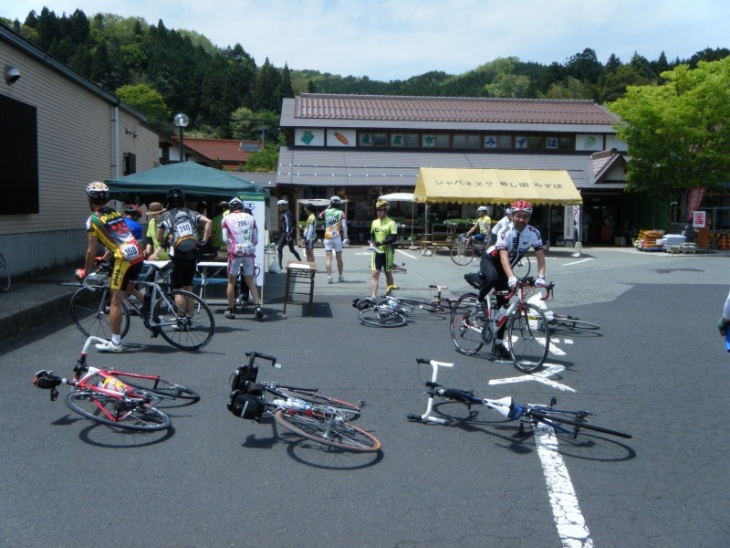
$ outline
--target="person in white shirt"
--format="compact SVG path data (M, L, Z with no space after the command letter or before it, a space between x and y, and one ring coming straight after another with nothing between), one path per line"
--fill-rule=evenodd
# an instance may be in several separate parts
M239 198L235 197L229 202L230 213L222 219L221 226L223 241L227 242L228 256L228 278L227 291L228 309L225 314L226 318L235 319L235 289L239 273L240 272L243 276L254 302L256 319L263 320L263 314L261 310L259 295L254 281L255 263L255 247L258 242L258 232L255 218L251 214L244 211L244 204Z

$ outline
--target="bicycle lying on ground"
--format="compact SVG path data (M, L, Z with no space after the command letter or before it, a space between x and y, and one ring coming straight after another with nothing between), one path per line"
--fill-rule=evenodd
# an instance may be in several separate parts
M442 296L442 291L448 288L448 286L434 285L428 287L436 292L435 296L428 300L396 296L392 293L400 287L392 285L387 288L379 303L371 298L365 299L355 299L352 306L358 309L358 316L363 324L375 327L399 327L405 325L408 317L424 318L430 316L445 314L452 310L453 302L447 297Z
M496 300L488 296L490 307L480 301L476 293L468 293L461 296L452 310L450 328L452 339L458 351L467 355L474 355L486 344L491 344L491 354L496 356L496 335L499 329L504 326L506 335L504 343L516 367L523 372L533 372L542 366L548 354L550 342L550 327L544 311L536 305L528 302L529 296L536 291L545 290L544 301L549 297L552 285L541 289L535 285L534 277L520 278L512 291L494 292L494 295L506 296L507 300L506 309L497 309Z
M131 430L150 431L162 430L171 427L171 418L154 406L164 400L184 400L191 404L201 398L196 391L179 384L168 381L157 376L126 372L114 369L98 368L88 365L87 361L88 349L93 342L103 343L105 339L89 336L86 341L74 369L73 379L60 378L51 371L42 370L35 374L33 383L40 388L50 390L51 401L56 401L58 394L57 385L68 384L72 389L65 399L69 408L84 417L103 424Z
M434 409L434 403L437 399L461 403L470 408L473 405L482 405L497 412L507 419L520 421L519 433L524 435L524 424L533 426L544 425L555 431L563 433L574 439L578 436L581 430L588 430L628 439L633 438L630 434L596 425L591 422L589 417L595 416L590 412L581 410L577 411L558 409L553 406L557 403L555 398L551 399L549 405L527 404L517 404L511 396L499 399L489 399L476 396L473 392L456 388L448 388L438 384L438 367L453 367L453 363L441 362L429 359L417 358L417 363L430 365L432 369L431 381L424 383L428 389L428 402L426 411L423 415L411 414L407 415L409 420L427 423L446 424L450 422L447 418L438 416Z
M11 279L10 272L5 259L1 252L0 255L0 291L5 292L9 291L11 284Z
M460 266L466 266L472 262L475 257L481 257L488 247L484 243L474 239L471 237L466 237L463 235L459 235L451 249L451 258L454 263Z
M249 359L248 364L240 366L231 376L230 381L232 390L227 407L235 416L258 421L265 416L272 416L281 426L298 435L318 443L353 452L377 452L381 447L381 442L371 434L349 422L358 418L365 401L355 404L321 394L316 389L298 388L281 385L271 382L257 382L258 370L257 360L266 360L275 368L281 367L274 356L253 351L245 353ZM273 398L267 400L267 394Z
M203 300L193 293L181 290L162 289L159 282L168 274L172 267L171 261L166 261L159 264L147 263L148 269L146 279L136 281L138 287L145 287L144 304L136 312L141 316L146 328L151 331L153 337L160 335L171 345L183 350L193 351L202 348L208 344L214 335L215 324L213 314ZM71 299L71 314L74 322L81 332L88 336L94 336L106 339L111 339L111 328L109 322L109 308L110 298L109 279L110 263L100 263L97 273L86 277ZM130 312L128 303L123 303L121 333L122 338L128 333L130 321ZM184 311L177 303L178 299L183 300L186 304Z

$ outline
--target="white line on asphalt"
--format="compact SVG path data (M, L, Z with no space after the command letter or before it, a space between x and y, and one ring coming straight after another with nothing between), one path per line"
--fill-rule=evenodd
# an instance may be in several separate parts
M554 518L562 545L567 548L581 547L590 548L593 544L590 533L580 509L577 496L564 461L558 450L558 441L552 429L540 426L534 429L534 435L538 453L546 482L550 501Z
M396 251L410 258L418 260L417 259L419 258L417 256L407 253L404 251L400 249L397 249Z
M509 384L534 381L563 391L576 392L576 390L568 386L548 378L549 376L556 375L566 368L559 364L549 364L545 363L541 371L516 377L497 379L493 379L489 381L489 385Z
M592 258L586 258L581 260L568 263L565 263L561 266L569 266L579 264L585 262L595 260Z

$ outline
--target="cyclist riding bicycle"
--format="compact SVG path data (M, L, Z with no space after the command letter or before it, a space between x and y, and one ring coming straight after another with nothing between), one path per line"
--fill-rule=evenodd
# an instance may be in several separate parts
M481 243L485 243L491 230L491 219L487 213L487 206L480 206L477 210L477 214L478 218L470 230L465 235L468 239L474 232L478 231L478 233L473 236L473 240L477 241Z
M545 255L542 241L539 231L527 223L530 219L533 209L529 202L522 200L518 200L511 205L512 222L499 232L496 243L490 247L481 259L479 272L465 275L466 281L479 290L479 300L483 302L485 298L491 290L504 291L515 287L518 281L511 268L527 253L531 246L535 251L538 267L538 278L535 285L539 287L545 287ZM502 343L506 324L498 330L496 337L496 349L497 357L505 359L511 359L509 351ZM506 304L506 297L497 295L497 304L500 309Z

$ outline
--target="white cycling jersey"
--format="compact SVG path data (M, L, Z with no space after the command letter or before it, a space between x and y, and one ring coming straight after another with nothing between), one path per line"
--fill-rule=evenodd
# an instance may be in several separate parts
M536 251L544 248L541 236L538 230L529 224L519 233L511 223L507 226L498 232L496 243L488 249L487 253L493 256L497 255L499 251L505 249L509 251L510 263L516 258L524 256L531 247Z

